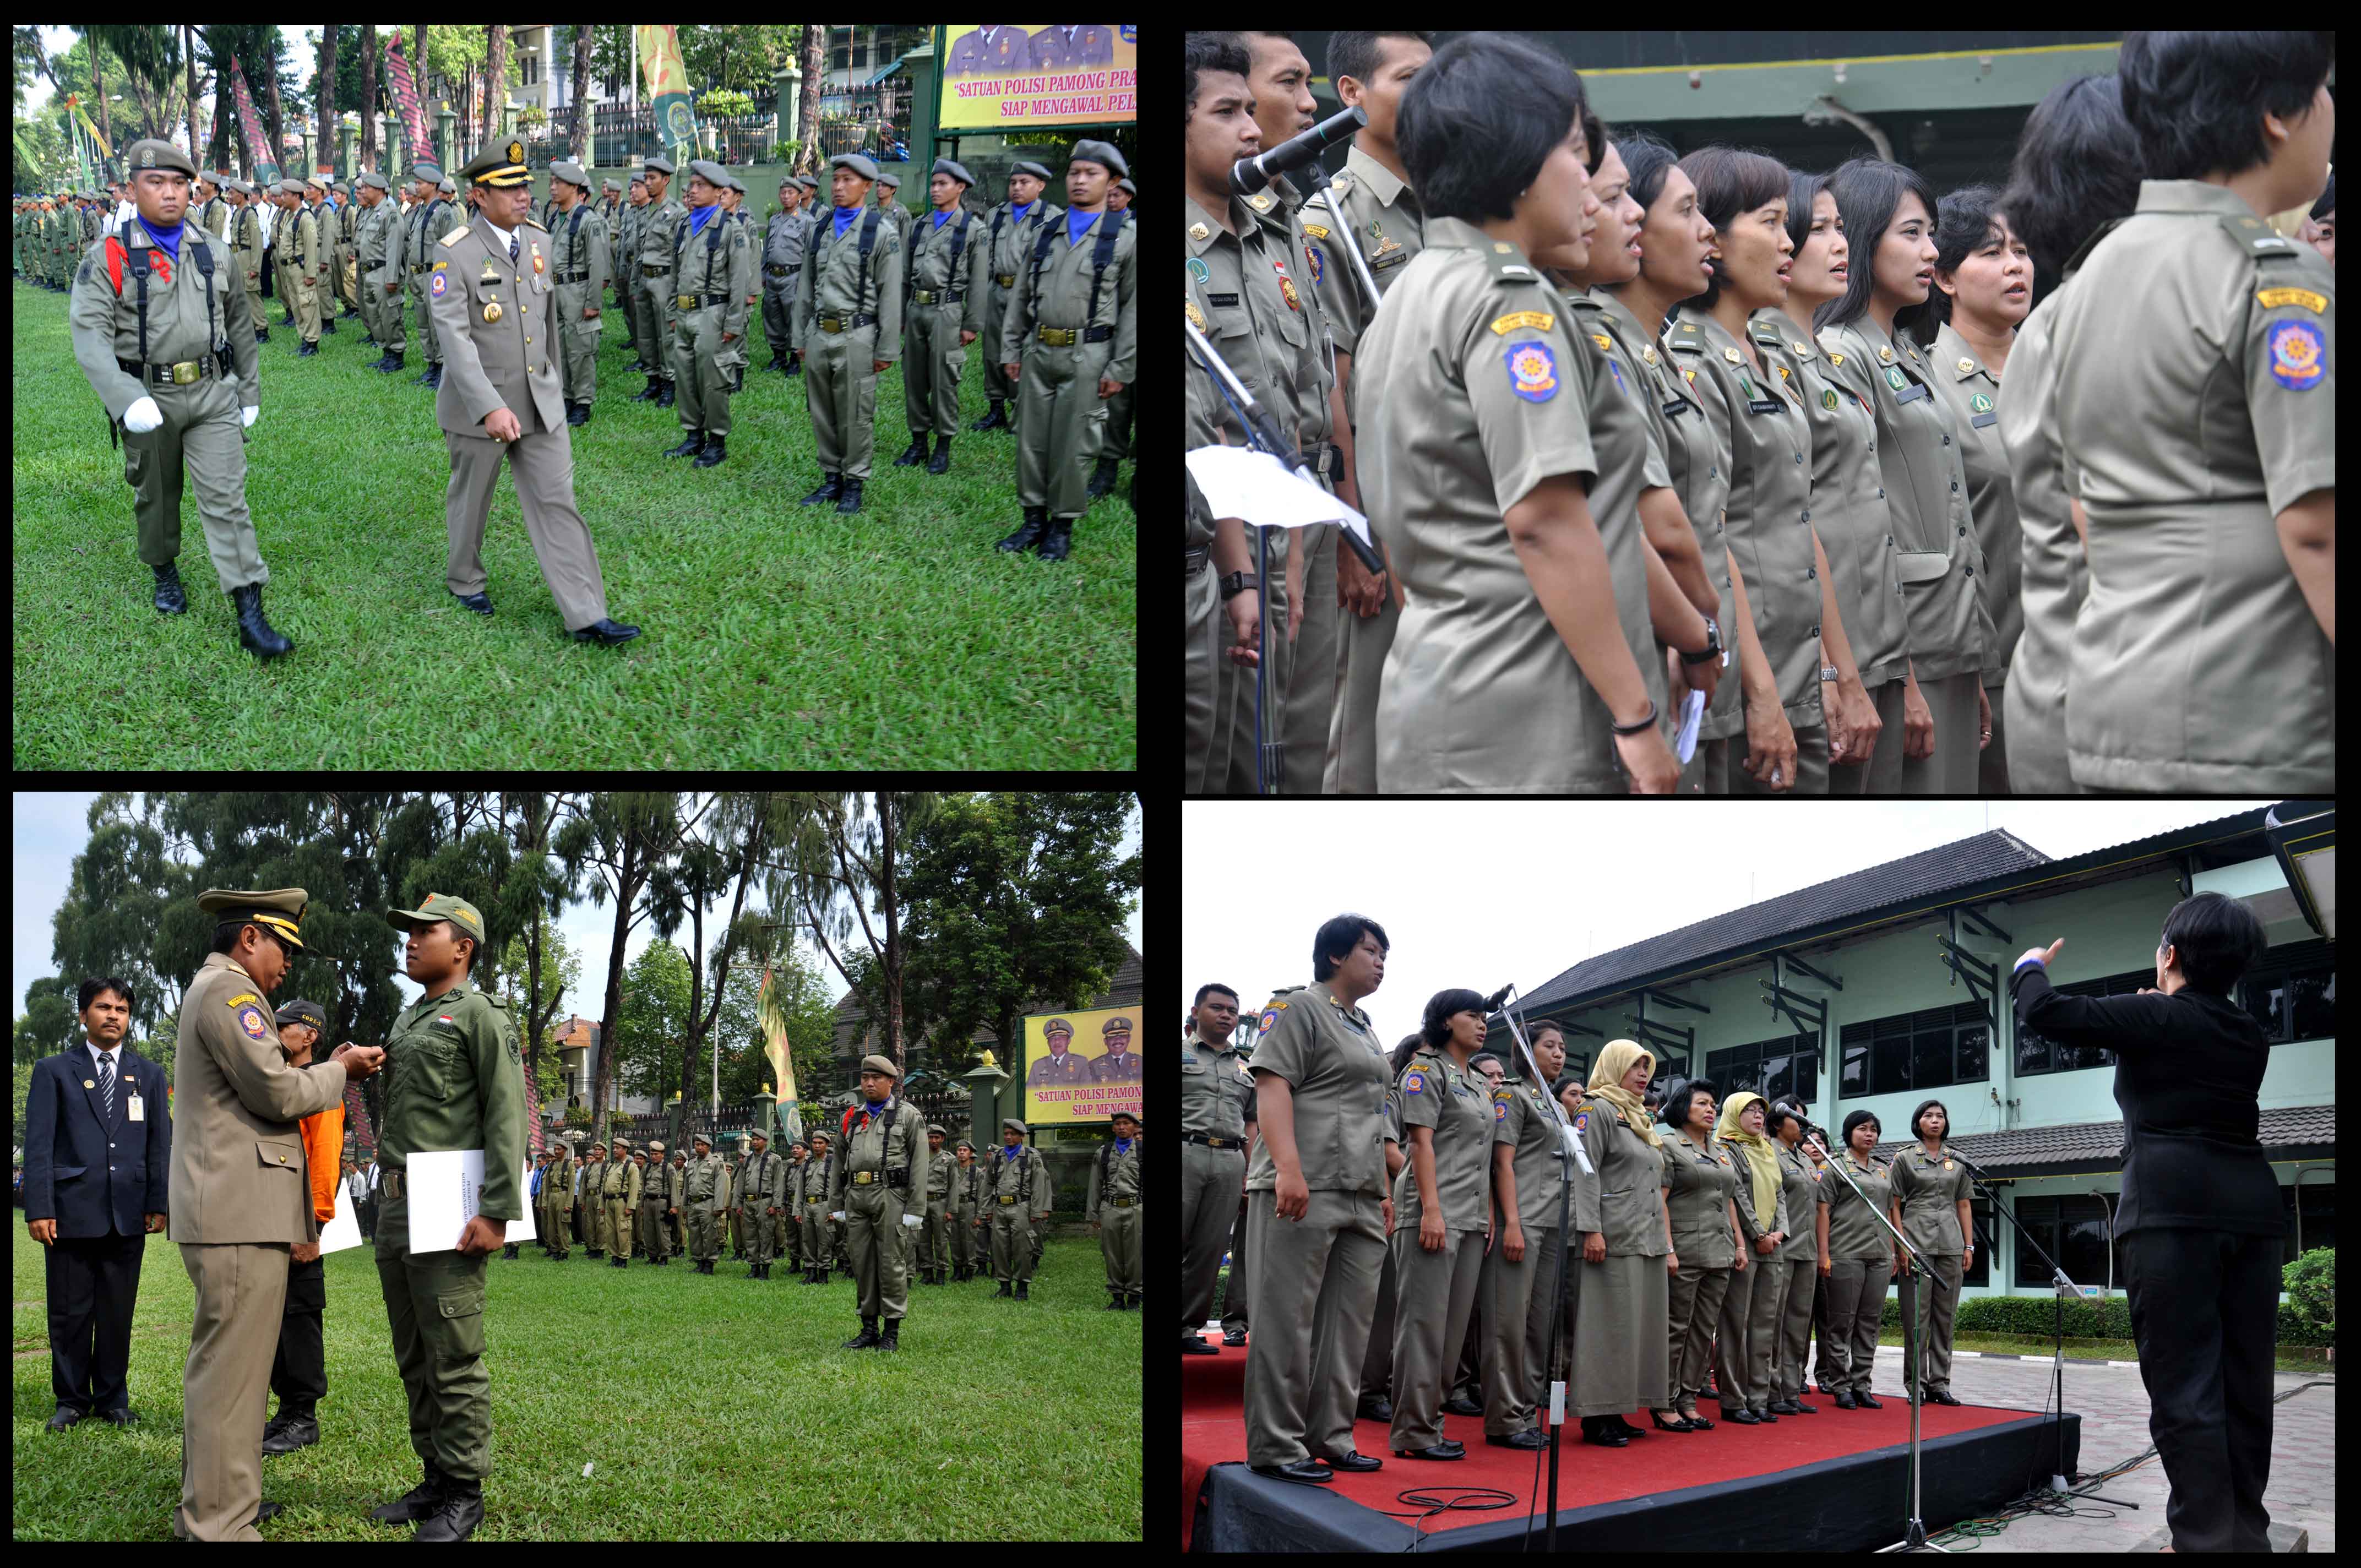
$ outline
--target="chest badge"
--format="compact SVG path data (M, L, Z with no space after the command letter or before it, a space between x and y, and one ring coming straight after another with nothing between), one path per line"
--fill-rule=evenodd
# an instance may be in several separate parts
M1993 411L1993 404L1988 396L1980 392L1971 397L1971 405L1972 411L1980 414Z
M1658 357L1653 346L1643 346L1642 353L1643 363L1653 367L1658 363Z
M1908 385L1907 379L1898 367L1889 365L1883 372L1884 378L1888 384L1894 391L1899 392L1905 390Z
M1210 228L1201 222L1192 225L1188 232L1191 239L1202 242L1210 237Z
M1953 1162L1948 1158L1942 1162L1942 1168L1948 1171L1953 1168Z
M1823 389L1820 397L1821 405L1828 411L1834 411L1839 406L1837 394L1833 389Z
M1186 302L1186 311L1187 318L1201 333L1207 331L1207 323L1205 316L1198 305L1193 302Z
M544 270L544 259L538 247L538 243L534 242L533 246L533 269L537 275Z
M1274 258L1273 266L1278 275L1281 292L1290 309L1300 312L1301 308L1298 295L1291 279L1285 272L1283 261Z
M502 310L498 300L488 300L483 308L483 320L488 323L494 323L501 319Z
M1881 345L1878 350L1881 362L1889 364L1893 362L1894 356L1891 347L1887 345Z

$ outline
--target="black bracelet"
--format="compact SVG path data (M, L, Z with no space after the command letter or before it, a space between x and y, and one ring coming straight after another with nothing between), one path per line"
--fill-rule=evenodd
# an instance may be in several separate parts
M1657 716L1655 706L1651 698L1649 709L1644 718L1629 726L1614 724L1613 730L1619 736L1630 736L1644 732L1656 723Z
M1221 597L1225 601L1250 588L1259 588L1259 582L1255 574L1247 572L1236 572L1226 575L1220 579Z

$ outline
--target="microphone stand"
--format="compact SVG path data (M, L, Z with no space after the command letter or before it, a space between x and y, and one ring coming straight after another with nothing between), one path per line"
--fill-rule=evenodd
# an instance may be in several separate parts
M1905 1257L1903 1319L1906 1374L1905 1383L1911 1415L1909 1436L1909 1490L1904 1539L1878 1550L1882 1552L1927 1550L1945 1551L1928 1541L1923 1520L1921 1487L1922 1390L1917 1364L1915 1312L1916 1294L1921 1282L1931 1278L1932 1269L1893 1223L1885 1212L1869 1201L1840 1158L1812 1139L1828 1168L1833 1168L1888 1233Z

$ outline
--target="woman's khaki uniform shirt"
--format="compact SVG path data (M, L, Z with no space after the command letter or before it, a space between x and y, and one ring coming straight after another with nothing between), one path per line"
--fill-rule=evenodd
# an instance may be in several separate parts
M1928 354L1934 388L1949 411L1961 448L1972 518L1985 568L1977 580L1984 613L1991 625L1991 641L1986 647L1982 684L1988 689L2004 685L2010 658L2021 630L2019 609L2021 572L2020 524L2008 455L1997 423L2001 382L1949 323L1943 323Z
M2076 617L2088 590L2088 565L2082 544L2072 524L2057 434L2058 381L2052 329L2080 274L2070 269L2065 282L2023 323L2011 355L2009 397L2000 402L1998 429L2006 449L2021 534L2018 634L2004 690L2004 719L2012 790L2017 794L2072 792L2067 759L2064 701Z
M1434 1048L1422 1046L1411 1058L1397 1082L1405 1133L1403 1167L1394 1180L1395 1230L1415 1233L1422 1212L1409 1129L1422 1126L1432 1129L1436 1200L1447 1230L1482 1230L1489 1226L1489 1174L1495 1117L1488 1088L1479 1072L1462 1069Z
M1736 1194L1741 1177L1736 1158L1720 1140L1709 1138L1703 1153L1685 1135L1675 1131L1664 1137L1664 1153L1665 1201L1672 1227L1672 1248L1681 1260L1684 1270L1733 1267L1738 1243L1731 1228L1730 1205Z
M1661 1207L1665 1170L1657 1148L1631 1128L1612 1104L1587 1094L1579 1104L1575 1122L1576 1135L1582 1139L1598 1179L1577 1190L1576 1228L1580 1234L1600 1233L1609 1255L1664 1256L1670 1249Z
M1844 1163L1843 1175L1831 1168L1822 1176L1829 1211L1829 1255L1831 1259L1891 1258L1895 1248L1891 1234L1876 1216L1886 1214L1892 1196L1891 1167L1882 1158L1873 1157L1865 1168L1846 1149L1834 1157Z

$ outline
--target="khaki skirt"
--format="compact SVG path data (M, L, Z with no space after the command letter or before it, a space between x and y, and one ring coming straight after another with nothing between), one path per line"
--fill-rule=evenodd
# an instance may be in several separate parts
M1611 1255L1601 1263L1581 1262L1574 1340L1575 1359L1569 1395L1573 1414L1582 1417L1620 1414L1665 1406L1667 1388L1668 1271L1664 1257Z

